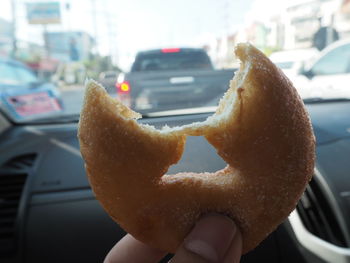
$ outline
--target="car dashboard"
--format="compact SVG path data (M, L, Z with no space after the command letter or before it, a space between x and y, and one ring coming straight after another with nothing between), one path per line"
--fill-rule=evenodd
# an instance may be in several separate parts
M0 262L101 262L111 248L125 233L104 211L95 198L87 179L77 137L77 122L64 123L13 125L0 134ZM242 262L350 262L350 256L350 131L350 102L308 103L307 108L310 114L317 142L317 158L314 177L300 201L296 209L285 222L255 249L242 257ZM225 163L203 137L188 137L184 154L178 164L170 167L169 173L188 171L197 172L212 172L225 167ZM174 115L140 119L140 122L149 124L159 128L165 125L177 126L205 120L211 113Z

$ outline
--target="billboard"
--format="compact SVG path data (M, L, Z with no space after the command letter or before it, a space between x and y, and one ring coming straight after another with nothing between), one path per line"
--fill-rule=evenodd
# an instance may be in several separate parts
M40 2L36 3L27 3L26 5L27 15L27 19L29 24L58 24L61 22L60 3L58 2Z
M45 32L45 38L50 49L50 54L52 57L61 61L81 61L89 58L90 53L93 46L93 40L91 36L85 32L76 32Z

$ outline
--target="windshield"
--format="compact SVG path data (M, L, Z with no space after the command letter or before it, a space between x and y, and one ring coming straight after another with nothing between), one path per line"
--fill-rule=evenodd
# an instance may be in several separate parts
M272 59L290 79L306 103L320 101L350 98L350 33L350 2L343 0L271 0L211 1L205 0L179 1L106 0L96 1L65 0L47 1L21 0L1 0L0 17L0 110L17 123L44 120L53 122L71 119L78 119L82 104L86 79L91 78L103 85L109 94L144 115L164 111L215 108L240 64L234 57L234 46L241 42L250 42Z

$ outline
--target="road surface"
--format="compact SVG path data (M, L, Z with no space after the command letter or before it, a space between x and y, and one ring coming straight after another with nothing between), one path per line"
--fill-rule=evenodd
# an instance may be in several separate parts
M84 86L69 86L61 89L62 98L64 106L64 113L68 115L74 114L78 114L81 110L84 94Z
M77 86L74 88L68 88L62 89L61 94L62 92L62 99L63 101L65 114L71 115L72 114L76 114L80 112L82 105L84 93L84 87L82 86Z

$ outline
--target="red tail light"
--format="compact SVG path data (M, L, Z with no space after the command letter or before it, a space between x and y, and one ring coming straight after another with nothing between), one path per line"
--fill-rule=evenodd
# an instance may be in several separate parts
M131 107L131 94L130 96L131 88L129 82L125 81L121 81L123 82L118 82L116 83L117 97L123 104L129 107Z
M175 53L180 52L180 48L165 48L160 50L162 51L160 52L165 53Z
M118 95L119 94L129 94L130 92L130 86L129 82L125 81L124 81L120 83L116 83L116 87Z

